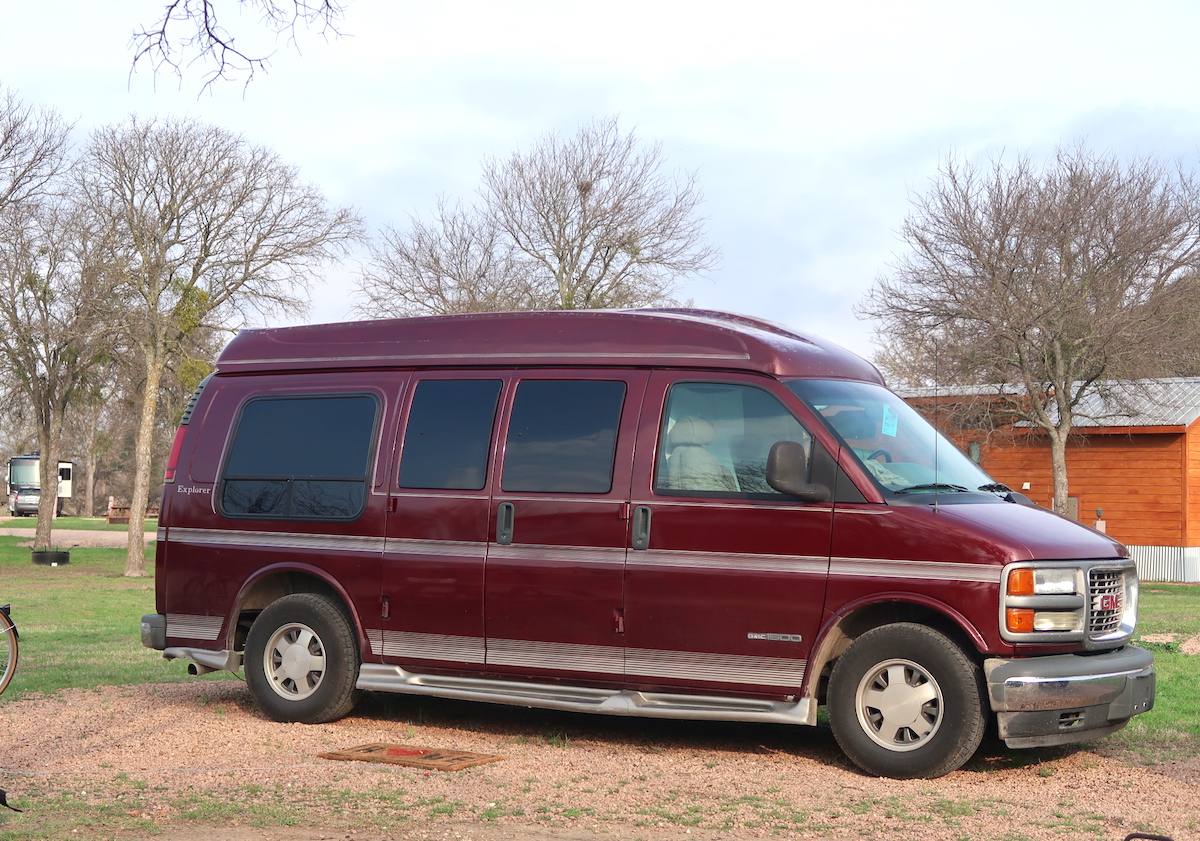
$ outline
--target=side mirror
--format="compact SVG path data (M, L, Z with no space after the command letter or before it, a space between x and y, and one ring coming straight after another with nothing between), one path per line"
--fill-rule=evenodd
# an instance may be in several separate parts
M767 461L766 472L766 482L775 490L808 502L823 502L830 500L831 492L826 485L807 483L807 460L803 445L793 441L779 441L772 445Z

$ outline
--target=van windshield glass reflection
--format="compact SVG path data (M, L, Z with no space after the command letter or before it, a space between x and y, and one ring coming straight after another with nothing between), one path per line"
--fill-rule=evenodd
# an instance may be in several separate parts
M792 380L787 383L789 388L808 403L854 454L883 489L897 494L1008 490L999 485L897 395L879 386L861 382L818 380Z

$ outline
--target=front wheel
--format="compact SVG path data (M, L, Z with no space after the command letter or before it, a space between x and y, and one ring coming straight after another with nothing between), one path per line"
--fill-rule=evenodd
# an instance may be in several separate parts
M848 757L870 774L895 778L937 778L961 767L978 749L984 730L984 699L979 669L946 635L922 625L902 623L876 628L858 637L835 663L828 689L829 718L835 737Z
M360 695L356 687L360 658L352 625L340 605L324 595L300 593L280 598L263 610L251 627L247 637L244 662L249 689L264 714L275 721L310 723L323 723L341 718L350 712Z

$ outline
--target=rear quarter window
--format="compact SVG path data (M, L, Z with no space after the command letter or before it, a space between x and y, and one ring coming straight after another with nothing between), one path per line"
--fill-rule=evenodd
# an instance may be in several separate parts
M255 398L243 405L220 482L219 507L224 516L239 518L291 520L351 520L361 515L366 499L367 484L379 413L379 401L373 394L337 394Z

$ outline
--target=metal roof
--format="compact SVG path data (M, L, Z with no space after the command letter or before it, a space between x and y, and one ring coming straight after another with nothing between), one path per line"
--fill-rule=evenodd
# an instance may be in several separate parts
M1102 382L1086 394L1075 409L1074 426L1082 428L1189 426L1200 418L1200 377L1185 378L1165 378ZM896 389L902 398L937 398L997 396L1002 393L1000 385L976 385L972 386L951 386ZM1014 385L1005 385L1002 392L1011 395L1024 394L1025 388ZM1052 400L1047 407L1053 416L1057 410Z
M1200 378L1164 378L1102 383L1099 388L1086 395L1075 408L1075 426L1092 428L1122 426L1138 427L1153 426L1189 426L1200 417Z

